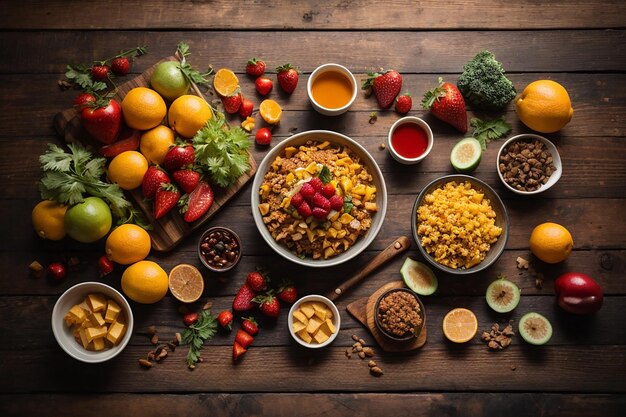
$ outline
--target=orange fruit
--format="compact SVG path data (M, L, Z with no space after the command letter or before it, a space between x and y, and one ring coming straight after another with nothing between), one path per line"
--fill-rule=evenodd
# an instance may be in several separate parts
M106 239L105 247L105 251L108 258L117 263L124 265L128 265L145 259L149 254L151 247L151 242L150 237L147 231L141 227L134 224L123 224L113 230Z
M279 123L281 118L282 110L279 104L275 101L271 99L266 99L262 101L259 107L259 112L264 121L270 124L275 124Z
M222 68L216 72L213 82L214 89L219 96L226 97L233 95L239 87L239 82L237 77L233 71L226 68Z
M166 294L168 290L168 275L158 264L152 261L143 260L129 266L122 274L121 285L123 292L131 299L136 302L144 304L151 304L160 301Z
M160 124L166 114L167 110L165 102L161 96L154 90L144 87L137 87L130 90L124 98L121 104L123 117L127 125L132 128L140 130L148 130Z
M173 296L180 301L186 303L196 302L202 295L204 288L204 282L201 272L195 267L188 264L178 264L169 272L169 289Z
M140 151L148 161L150 164L161 164L170 148L175 143L175 135L173 130L164 125L160 125L143 133L140 140Z
M183 95L175 100L171 105L168 114L168 122L171 129L181 136L188 138L193 137L199 129L203 127L212 116L212 110L206 101L200 97L193 95Z
M531 233L529 241L531 251L536 257L545 262L552 264L561 262L567 259L573 248L573 238L569 231L561 225L550 222L546 222L535 227Z
M145 157L140 152L134 151L125 151L113 158L108 168L108 176L111 181L118 184L123 190L132 190L141 186L144 174L145 174L148 168L148 163Z
M545 133L550 133L555 132L563 128L571 119L573 115L573 110L569 96L565 88L559 83L549 80L539 80L529 84L515 100L516 109L519 119L528 127L538 132Z
M443 331L446 338L455 343L464 343L472 339L476 335L478 327L478 322L476 317L472 311L464 308L455 308L446 314L443 320Z
M31 215L32 224L38 236L44 239L55 240L60 240L64 238L66 234L64 223L65 214L67 210L67 206L63 205L51 200L43 200L36 205L33 209Z

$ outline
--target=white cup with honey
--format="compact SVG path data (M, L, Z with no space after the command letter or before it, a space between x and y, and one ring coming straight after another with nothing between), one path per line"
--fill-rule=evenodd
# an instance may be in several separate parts
M358 85L355 77L347 68L341 65L333 63L329 63L317 67L311 74L307 83L307 91L309 99L314 109L321 114L329 116L336 116L345 113L355 101L358 90Z

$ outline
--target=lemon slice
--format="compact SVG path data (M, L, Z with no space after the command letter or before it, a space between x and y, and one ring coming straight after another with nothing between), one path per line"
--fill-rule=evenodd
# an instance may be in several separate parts
M282 110L279 104L275 101L271 99L267 99L260 103L259 112L264 121L270 124L275 124L279 123L282 114Z
M469 341L476 335L478 327L478 322L476 317L472 311L464 308L455 308L446 314L443 320L443 331L446 338L455 343L464 343Z
M169 274L169 289L173 296L180 301L186 303L191 303L197 301L202 295L204 288L204 281L202 275L198 269L192 265L186 264L179 264L172 269Z
M239 82L237 77L233 71L226 68L222 68L216 72L214 77L213 84L215 90L218 95L225 97L233 95L239 87Z

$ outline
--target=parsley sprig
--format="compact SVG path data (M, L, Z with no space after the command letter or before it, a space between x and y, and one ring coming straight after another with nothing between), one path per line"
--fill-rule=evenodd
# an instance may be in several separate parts
M181 62L179 66L178 66L184 76L188 81L205 87L209 87L210 85L208 78L213 72L213 68L209 68L206 72L202 73L193 68L187 61L186 59L191 53L189 50L189 45L181 41L177 46L177 52L181 58Z
M472 136L480 142L482 150L486 150L487 144L491 141L502 137L507 134L512 130L512 126L501 117L498 118L484 121L478 118L472 118L470 121L470 125L474 130Z
M186 359L187 365L192 369L202 356L200 352L203 347L205 341L210 339L217 333L217 318L208 310L203 310L200 314L197 322L186 328L182 334L181 341L184 345L189 345L189 350Z

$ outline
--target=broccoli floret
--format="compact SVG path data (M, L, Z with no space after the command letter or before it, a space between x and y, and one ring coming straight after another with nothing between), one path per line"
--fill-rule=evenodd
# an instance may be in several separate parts
M503 109L516 95L516 91L512 83L504 74L504 70L500 62L496 60L494 55L490 52L485 50L480 52L471 60L465 64L463 72L457 81L457 85L465 100L477 108L492 110Z

